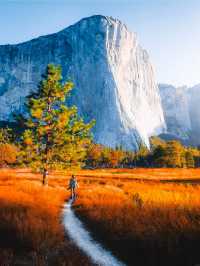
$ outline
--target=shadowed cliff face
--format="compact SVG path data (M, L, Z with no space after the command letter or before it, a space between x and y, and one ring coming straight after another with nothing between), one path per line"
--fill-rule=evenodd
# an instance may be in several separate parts
M159 85L163 108L164 112L165 120L167 124L167 129L168 133L174 134L176 136L182 139L188 139L190 131L191 131L191 123L189 113L189 105L187 95L187 87L185 87L175 88L174 86L165 84L161 84Z
M179 87L177 88L171 85L164 84L160 84L159 87L162 100L162 104L165 118L167 126L167 133L169 133L173 136L180 139L187 144L200 145L199 135L200 133L200 110L199 106L200 100L200 84L190 88L186 87Z
M199 139L200 133L200 85L196 85L188 90L189 111L189 112L191 123L191 130L190 137L191 143L196 145L200 145L200 137Z
M64 79L69 78L76 84L69 104L77 104L79 112L88 121L92 119L96 119L96 124L93 130L95 141L113 147L121 145L125 148L132 149L137 149L140 141L149 146L149 136L164 132L165 126L161 104L157 86L154 79L154 76L147 52L142 49L138 44L135 34L129 32L124 24L117 20L108 17L100 16L95 16L81 20L76 24L58 33L38 38L22 44L0 46L0 120L12 120L12 112L24 112L23 104L26 96L37 89L38 82L48 63L60 64L62 66Z

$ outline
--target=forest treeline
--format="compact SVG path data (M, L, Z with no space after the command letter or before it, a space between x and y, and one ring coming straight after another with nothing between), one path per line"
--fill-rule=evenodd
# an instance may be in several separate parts
M90 168L123 168L146 167L151 167L188 168L193 168L200 167L200 147L185 147L178 140L165 141L157 137L152 137L150 140L151 145L149 150L144 145L140 145L139 150L135 152L131 151L127 151L120 147L115 148L115 149L98 144L92 143L88 145L81 157L81 167ZM31 162L31 155L29 158L30 160L24 160L21 153L24 153L24 147L20 147L19 143L15 142L18 137L15 137L11 129L7 128L0 128L0 164L2 167L9 166L28 166ZM80 165L80 156L73 156L73 165L77 159Z
M121 148L112 149L98 144L94 144L90 146L87 152L86 159L86 166L94 168L104 168L108 167L113 168L122 168L145 167L155 167L184 168L189 168L200 167L200 148L190 147L185 147L178 140L165 141L157 137L152 137L150 140L150 149L147 149L144 145L140 145L139 150L135 152L126 151Z

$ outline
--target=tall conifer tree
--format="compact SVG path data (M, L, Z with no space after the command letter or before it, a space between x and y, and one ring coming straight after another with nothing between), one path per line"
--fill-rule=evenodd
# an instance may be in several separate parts
M85 155L86 147L91 142L91 135L90 131L94 123L92 122L85 124L82 118L79 117L75 106L70 107L66 105L66 99L69 95L73 87L73 82L68 82L62 84L61 68L53 65L48 65L44 78L40 83L38 92L29 97L27 105L29 112L29 116L25 120L25 124L27 128L23 134L22 140L23 144L23 157L27 163L36 168L40 168L43 173L43 183L44 185L48 184L48 170L50 169L63 168L75 166L80 166Z

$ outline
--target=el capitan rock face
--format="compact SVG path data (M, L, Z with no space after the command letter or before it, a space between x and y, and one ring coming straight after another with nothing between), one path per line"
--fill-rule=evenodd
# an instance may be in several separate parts
M92 119L96 119L96 124L93 130L95 141L113 147L120 145L128 149L137 149L140 142L142 142L149 146L149 137L152 135L157 135L165 131L165 123L158 88L154 79L154 75L147 52L141 48L134 33L129 32L124 24L119 21L109 17L99 16L94 16L82 20L74 25L67 28L55 34L45 36L23 43L15 45L4 45L0 46L0 120L12 120L12 112L24 112L23 104L26 96L37 89L37 85L48 63L61 64L64 78L70 78L76 85L69 103L78 105L79 113L88 121Z

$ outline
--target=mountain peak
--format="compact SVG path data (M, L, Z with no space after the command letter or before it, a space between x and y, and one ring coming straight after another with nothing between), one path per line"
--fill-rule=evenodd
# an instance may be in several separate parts
M78 27L82 29L83 30L87 29L88 27L92 27L97 30L101 28L101 29L106 31L108 28L109 27L114 27L112 28L120 27L122 31L122 29L124 29L128 31L127 27L123 22L116 18L111 17L113 16L95 15L93 15L82 19L76 23L68 27L61 31L68 31L69 29Z
M102 21L107 21L111 23L116 23L120 24L125 25L122 21L118 19L111 16L107 16L99 14L95 15L94 15L87 17L86 17L82 19L78 22L76 23L81 23L83 21L95 20Z

